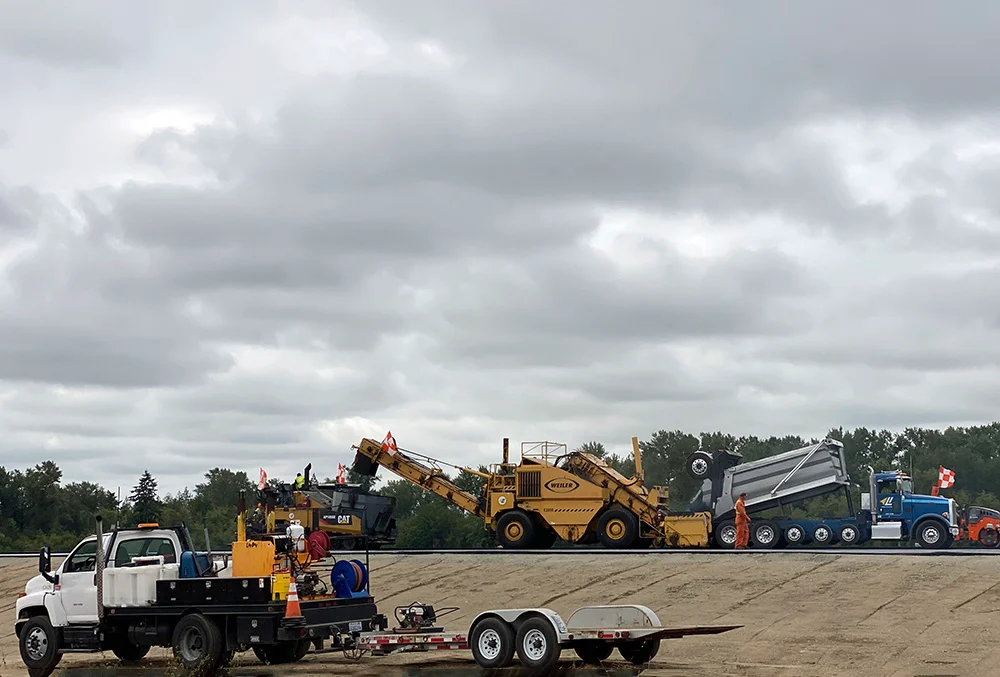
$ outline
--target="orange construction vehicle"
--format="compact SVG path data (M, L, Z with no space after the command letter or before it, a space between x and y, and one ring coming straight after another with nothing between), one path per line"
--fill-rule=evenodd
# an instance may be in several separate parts
M960 520L960 538L964 538L971 544L977 544L990 548L996 548L1000 542L1000 511L979 506L971 506L962 512Z

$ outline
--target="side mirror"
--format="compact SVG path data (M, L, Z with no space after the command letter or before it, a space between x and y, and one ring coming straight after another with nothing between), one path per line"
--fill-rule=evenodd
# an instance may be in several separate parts
M53 584L57 583L57 577L51 575L51 556L50 549L46 546L40 550L38 561L38 569L40 574L49 582Z

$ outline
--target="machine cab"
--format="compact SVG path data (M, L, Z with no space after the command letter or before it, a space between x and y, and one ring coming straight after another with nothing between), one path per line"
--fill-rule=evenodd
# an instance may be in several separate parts
M878 521L893 521L902 519L909 505L905 500L906 496L912 495L913 489L913 482L911 477L899 472L884 472L872 474L871 487Z

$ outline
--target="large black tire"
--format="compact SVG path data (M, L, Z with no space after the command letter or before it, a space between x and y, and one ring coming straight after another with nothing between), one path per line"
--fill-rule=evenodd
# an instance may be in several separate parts
M33 617L22 627L19 638L19 647L21 658L28 670L31 677L46 677L51 674L62 658L62 654L58 653L58 636L47 616L42 615Z
M632 513L620 507L614 507L603 513L597 522L597 532L603 547L611 549L623 549L632 547L635 543L639 536L639 522L637 517Z
M192 677L208 676L214 674L221 664L225 648L224 638L216 623L199 613L192 613L182 617L175 627L172 639L173 654L182 664Z
M596 665L608 659L613 651L614 647L610 642L605 642L597 640L587 640L576 643L573 647L577 654L585 664Z
M735 549L736 533L735 521L732 519L727 519L722 521L715 525L713 536L716 543L717 547L725 549Z
M825 523L820 523L813 527L811 535L812 542L818 547L828 547L834 544L835 538L835 533L832 527Z
M803 545L808 538L806 531L801 525L793 523L787 526L784 531L784 539L787 544L794 547Z
M712 455L703 451L698 451L689 455L686 460L686 470L690 477L697 480L703 480L709 477L712 471L714 463Z
M497 540L504 549L524 549L531 548L536 540L536 530L534 522L528 514L518 509L513 509L502 514L497 523Z
M921 548L932 549L939 549L947 546L948 536L948 529L935 520L928 520L919 525L914 535L917 542Z
M112 642L110 649L122 662L135 662L140 660L146 656L152 647L148 646L142 646L134 644L126 637L118 636Z
M861 527L856 524L847 523L841 526L838 535L839 540L842 545L849 546L854 546L860 543L862 536Z
M773 549L779 546L782 536L781 530L776 523L770 520L758 520L751 525L750 532L750 539L755 548L764 549Z
M469 640L469 645L478 666L487 669L495 669L509 666L513 662L515 651L515 633L509 624L498 618L485 618L477 623L470 633Z
M548 675L559 660L561 652L561 648L555 631L550 621L546 618L536 616L528 619L523 622L517 632L515 643L518 659L524 667L529 675Z
M276 665L291 663L301 659L308 652L309 644L309 640L302 640L297 642L287 641L272 645L262 646L254 646L253 650L258 659L265 664Z
M618 646L619 652L626 661L636 665L642 665L648 663L657 655L660 644L660 639L650 640L623 643Z

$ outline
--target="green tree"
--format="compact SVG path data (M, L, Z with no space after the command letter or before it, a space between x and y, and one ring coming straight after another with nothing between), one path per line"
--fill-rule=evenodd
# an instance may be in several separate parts
M607 452L604 444L598 441L588 441L576 448L575 451L590 454L598 458L603 459L607 456Z
M132 518L139 523L152 522L158 521L162 505L157 493L157 483L155 479L147 469L140 477L129 498L132 510Z

